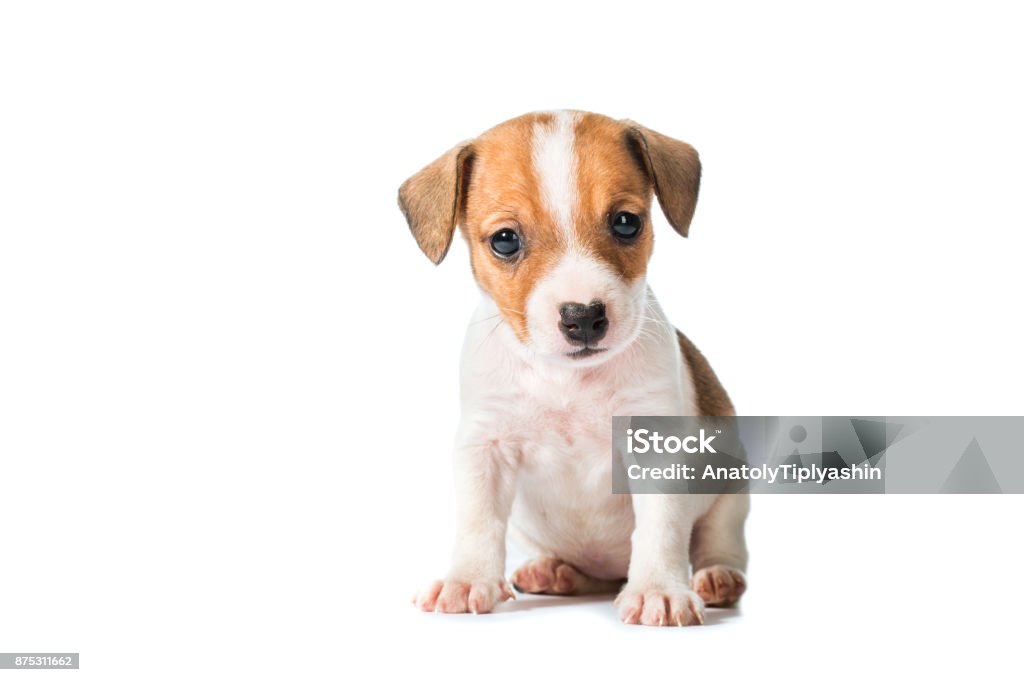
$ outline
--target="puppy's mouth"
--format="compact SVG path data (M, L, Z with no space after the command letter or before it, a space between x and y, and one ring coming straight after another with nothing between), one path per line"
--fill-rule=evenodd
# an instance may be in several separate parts
M607 350L606 348L601 348L585 347L572 352L566 353L566 356L570 358L577 359L587 358Z

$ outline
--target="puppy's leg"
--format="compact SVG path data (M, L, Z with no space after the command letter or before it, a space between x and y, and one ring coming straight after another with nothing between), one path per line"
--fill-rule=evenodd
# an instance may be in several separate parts
M429 585L414 597L414 603L422 610L449 613L485 613L491 611L495 604L515 596L504 577L506 527L515 489L517 452L493 440L480 441L471 437L459 438L455 454L456 534L451 570L446 577Z
M725 606L734 604L746 589L745 571L747 563L747 553L744 535L744 525L749 509L749 494L723 494L718 497L707 512L694 526L690 547L690 551L694 572L690 585L708 605Z
M527 562L515 571L512 578L513 585L518 591L527 593L561 595L575 595L613 593L622 585L622 580L603 580L586 575L571 565L553 557L542 557Z
M616 599L621 618L626 624L663 625L681 626L704 623L704 601L689 585L689 549L693 520L704 514L714 500L712 495L667 495L649 494L632 496L636 525L632 538L632 549L627 583Z

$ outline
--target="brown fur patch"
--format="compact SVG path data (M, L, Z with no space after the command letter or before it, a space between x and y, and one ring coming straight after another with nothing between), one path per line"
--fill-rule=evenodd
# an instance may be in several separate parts
M736 413L730 399L705 357L697 347L681 332L677 331L680 347L686 362L689 368L698 402L698 411L701 416L732 416Z
M577 180L578 198L575 229L577 240L583 248L608 265L628 283L645 273L653 247L653 233L650 227L650 211L652 195L652 183L642 167L638 166L626 141L627 128L621 122L595 114L581 115L576 127ZM625 245L614 237L609 227L612 216L621 210L639 215L644 223L642 233L633 241Z
M530 114L509 121L489 130L474 141L474 164L468 185L464 211L460 224L470 250L472 268L477 281L499 307L504 317L521 340L527 340L526 303L535 283L554 266L564 248L556 222L543 204L539 182L534 171L532 156L535 123L550 123L554 117L549 114ZM506 261L495 257L490 248L490 236L504 228L514 229L521 235L523 250L517 257Z

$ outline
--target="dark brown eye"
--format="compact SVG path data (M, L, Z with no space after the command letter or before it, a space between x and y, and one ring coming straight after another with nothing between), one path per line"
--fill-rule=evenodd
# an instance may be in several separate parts
M506 228L497 232L491 237L490 242L491 248L493 253L500 258L507 259L512 257L521 250L522 244L518 234L513 230Z
M627 212L617 212L612 218L610 227L614 236L621 241L627 242L632 240L637 237L641 230L643 225L642 220L638 215Z

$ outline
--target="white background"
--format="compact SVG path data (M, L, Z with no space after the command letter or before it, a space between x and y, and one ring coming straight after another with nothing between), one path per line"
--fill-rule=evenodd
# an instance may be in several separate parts
M1019 497L757 497L749 525L751 589L739 612L716 612L707 628L657 630L619 625L608 601L527 600L488 617L417 614L407 601L420 584L441 574L452 541L449 449L456 422L457 359L464 325L477 297L461 241L438 269L419 252L394 204L399 183L455 143L522 112L568 106L632 119L696 145L704 160L704 186L689 241L675 237L659 214L650 282L672 320L704 349L742 414L1023 414L1020 323L1023 169L1020 23L1008 4L715 4L699 11L672 2L560 3L509 3L85 3L7 2L0 8L0 652L81 651L82 671L33 674L53 679L362 679L399 671L434 679L778 676L859 678L874 674L984 678L1013 669L1022 599Z

